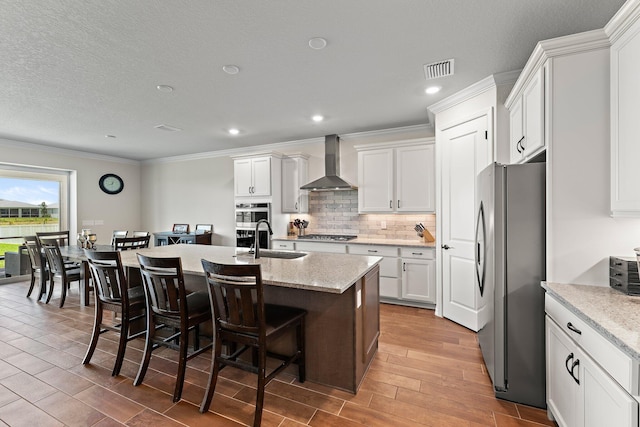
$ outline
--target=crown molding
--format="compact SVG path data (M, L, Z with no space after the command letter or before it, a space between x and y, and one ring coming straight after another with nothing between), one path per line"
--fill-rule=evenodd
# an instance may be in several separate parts
M36 143L4 138L0 137L0 147L10 149L19 149L64 155L78 158L87 159L106 161L127 164L139 165L141 161L118 157L76 150L48 146Z
M324 143L325 137L316 137L307 139L268 144L264 145L213 151L193 154L153 159L141 161L142 164L156 164L171 163L204 159L222 157L239 157L271 154L287 148L293 145L315 144ZM432 125L428 124L417 125L353 133L339 135L341 140L346 140L361 139L374 136L383 136L387 137L408 132L424 131L428 131L433 129Z
M603 29L594 30L570 35L542 41L538 42L521 73L511 92L505 101L505 105L508 109L520 94L526 84L530 81L534 74L548 59L563 56L594 50L609 48L610 44L609 38Z
M495 74L489 76L448 97L428 107L429 112L436 114L440 113L446 110L466 101L498 86L509 84L514 84L520 74L520 70L515 70L507 72Z
M640 17L640 0L627 0L624 4L604 27L604 31L608 36L611 44L615 43Z

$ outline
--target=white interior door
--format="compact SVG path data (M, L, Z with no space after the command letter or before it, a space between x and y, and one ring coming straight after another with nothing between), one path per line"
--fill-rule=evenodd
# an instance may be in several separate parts
M475 244L475 185L477 173L493 161L493 152L489 137L489 115L484 115L474 119L466 121L443 130L441 181L442 187L442 206L441 210L442 222L442 237L441 248L443 296L443 316L466 327L475 331L479 330L479 292L475 284L474 252Z

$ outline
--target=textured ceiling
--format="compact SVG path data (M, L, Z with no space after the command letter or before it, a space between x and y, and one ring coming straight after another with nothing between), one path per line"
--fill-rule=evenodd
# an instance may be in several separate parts
M332 133L341 134L429 123L426 107L492 74L523 68L537 41L603 27L624 2L620 0L179 0L10 0L0 0L0 137L141 160L312 138ZM455 75L430 81L444 88L437 96L427 96L423 64L455 58ZM324 50L312 50L307 40L320 36L329 42ZM239 74L227 75L221 67L233 63L241 69ZM179 128L182 132L168 132L153 128L161 123ZM158 91L155 86L164 84L176 88L171 94ZM322 124L313 124L309 117L322 113L326 118ZM230 136L226 132L231 126L240 129L240 135Z

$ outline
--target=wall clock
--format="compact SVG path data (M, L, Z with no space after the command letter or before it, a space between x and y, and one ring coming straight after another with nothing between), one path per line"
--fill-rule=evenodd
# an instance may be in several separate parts
M122 178L115 174L106 174L100 177L99 181L99 185L101 190L108 194L116 194L120 193L123 189L124 185Z

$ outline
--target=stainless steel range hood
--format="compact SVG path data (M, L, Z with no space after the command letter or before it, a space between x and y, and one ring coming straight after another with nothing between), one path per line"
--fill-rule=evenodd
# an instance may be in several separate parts
M302 190L317 191L351 190L358 188L338 176L340 169L340 160L339 139L338 135L325 135L325 176L324 176L301 187Z

